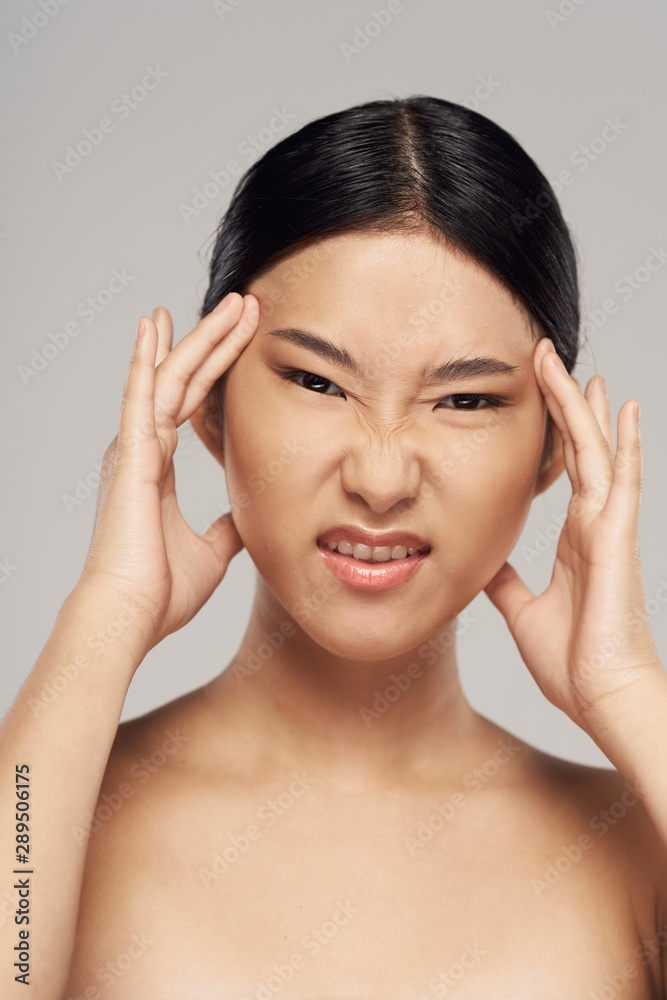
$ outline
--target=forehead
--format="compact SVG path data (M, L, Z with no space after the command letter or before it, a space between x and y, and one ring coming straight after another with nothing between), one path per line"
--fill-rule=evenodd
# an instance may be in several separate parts
M377 359L377 349L394 343L397 351L419 350L420 359L426 359L433 348L440 360L443 348L465 354L514 351L516 357L525 354L535 343L528 316L506 288L486 270L451 247L444 238L438 240L423 230L377 234L366 232L334 236L295 252L248 285L247 290L259 297L261 313L260 331L289 326L310 330L345 345L355 357Z

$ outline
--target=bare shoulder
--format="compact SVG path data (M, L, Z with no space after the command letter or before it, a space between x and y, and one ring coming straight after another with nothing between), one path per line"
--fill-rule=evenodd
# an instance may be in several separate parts
M113 742L93 812L80 826L80 836L87 837L86 878L113 882L116 876L112 860L127 850L137 851L145 844L153 844L152 856L156 856L159 844L169 837L169 831L175 832L171 817L178 813L184 798L195 794L202 780L201 759L207 757L202 751L198 722L201 699L198 691L192 691L136 718L120 723Z
M527 745L526 765L547 793L549 808L573 810L578 817L577 828L582 831L572 848L606 855L617 876L624 876L625 887L635 913L649 924L659 922L664 929L667 916L667 851L636 788L616 768L586 765L566 760Z
M194 778L199 746L197 721L200 709L200 694L196 689L131 720L124 721L119 725L103 778L98 805L104 802L104 795L119 795L123 798L150 798L153 809L161 797L168 798L183 777Z
M111 751L109 761L112 768L127 762L132 755L140 753L144 755L148 752L160 758L163 753L172 758L174 748L185 747L191 739L197 716L198 691L192 691L135 718L120 723Z
M616 768L587 765L567 760L529 746L529 761L536 774L555 792L566 791L575 804L589 820L588 825L593 832L602 837L614 831L620 841L636 844L644 852L653 852L660 856L666 851L636 789Z
M193 818L192 802L197 790L184 776L198 771L192 765L191 744L195 743L198 696L194 691L141 716L119 725L92 814L83 817L72 833L87 845L75 947L69 988L75 996L101 997L100 991L84 992L91 984L114 982L114 956L131 962L131 956L143 956L152 950L149 914L159 898L159 889L169 872L177 872L171 840L183 840L183 826ZM187 787L191 789L189 810L182 809Z

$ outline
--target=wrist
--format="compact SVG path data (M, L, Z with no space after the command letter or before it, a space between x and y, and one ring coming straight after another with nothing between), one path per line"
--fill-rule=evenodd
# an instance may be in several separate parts
M665 760L665 721L667 717L667 672L658 660L635 671L632 678L624 687L613 693L609 693L588 709L582 726L615 767L627 777L644 785L647 774L655 770L654 765Z
M82 576L63 603L58 621L76 622L78 627L85 633L83 637L87 651L95 658L113 650L123 650L129 662L136 669L153 646L154 622L145 608L129 596L106 582Z

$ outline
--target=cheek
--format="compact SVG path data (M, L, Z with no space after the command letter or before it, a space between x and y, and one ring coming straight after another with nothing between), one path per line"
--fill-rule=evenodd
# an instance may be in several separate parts
M225 472L230 503L238 531L252 555L253 544L259 544L264 535L275 537L275 525L287 519L288 513L298 509L312 470L312 442L304 433L303 418L286 408L278 409L275 404L276 393L268 390L261 377L246 377L238 362L228 377L225 393L223 426L224 432Z
M445 523L453 533L457 558L464 559L475 553L474 561L482 571L505 559L518 539L529 511L541 459L544 437L543 418L538 410L520 420L499 418L483 427L459 429L444 452L438 481Z

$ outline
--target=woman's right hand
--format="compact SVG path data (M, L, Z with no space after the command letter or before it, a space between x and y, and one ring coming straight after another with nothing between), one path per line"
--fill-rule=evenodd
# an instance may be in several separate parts
M135 343L123 393L118 432L103 456L93 533L86 561L77 587L130 600L138 615L146 642L146 652L190 621L219 585L233 556L243 548L230 511L216 520L202 536L192 531L177 505L173 457L178 441L177 428L186 421L206 398L211 387L241 353L256 331L259 318L259 303L255 296L232 292L172 349L169 312L158 313L158 325L145 315L138 321L144 332Z

